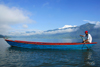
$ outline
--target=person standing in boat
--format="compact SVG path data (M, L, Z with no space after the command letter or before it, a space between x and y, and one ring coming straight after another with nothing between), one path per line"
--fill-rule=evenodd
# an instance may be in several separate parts
M87 32L89 31L85 31L85 35L81 35L79 36L86 37L85 41L84 39L83 42L84 43L91 43L92 41L92 36Z

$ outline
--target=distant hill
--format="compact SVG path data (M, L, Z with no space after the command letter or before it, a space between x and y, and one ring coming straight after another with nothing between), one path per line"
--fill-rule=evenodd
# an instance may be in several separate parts
M24 37L37 38L80 38L79 34L80 35L85 35L85 33L84 33L86 30L91 34L93 38L100 38L100 27L98 28L94 28L95 26L95 24L85 23L87 24L79 25L81 26L71 27L60 29L56 29L44 31L42 34L39 34L27 36L21 36L19 37ZM29 31L27 33L35 32L34 33L36 32L34 31ZM15 37L17 36L12 36Z
M100 28L94 28L95 24L85 23L87 24L84 24L80 26L74 27L70 27L70 29L74 29L79 28L77 30L73 32L69 32L59 33L46 35L42 35L42 37L40 34L40 37L49 38L80 38L79 34L80 36L81 34L84 35L86 34L84 33L86 30L91 34L93 38L100 38ZM48 32L58 30L60 29L56 29L52 30L48 30L50 31ZM36 36L39 37L39 35ZM68 28L63 28L66 29ZM62 30L63 30L63 29L62 28ZM33 37L34 37L34 36L33 35Z
M1 35L0 34L0 38L3 38L5 36Z
M86 30L91 34L93 38L100 38L100 27L98 28L94 28L95 24L86 23L88 24L81 25L77 31L71 33L72 35L73 33L75 37L79 37L77 36L81 34L86 35L84 33Z

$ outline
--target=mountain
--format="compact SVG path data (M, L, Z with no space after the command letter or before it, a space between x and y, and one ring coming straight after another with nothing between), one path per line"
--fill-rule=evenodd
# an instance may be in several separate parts
M3 38L5 36L1 35L0 34L0 38Z
M70 27L61 29L57 28L59 29L56 29L44 31L40 34L38 34L27 36L21 36L19 37L24 37L37 38L80 38L79 34L80 35L85 35L85 33L84 33L86 30L91 34L93 38L100 38L100 26L99 28L95 28L95 24L88 23L78 26L74 27ZM37 33L34 31L28 31L25 33ZM15 36L14 35L14 37L15 37Z
M95 24L85 23L87 24L82 25L78 27L75 28L78 28L76 31L68 33L65 33L61 34L61 36L71 38L79 38L79 36L80 34L85 35L85 33L84 33L86 30L91 34L93 38L100 38L100 28L94 28Z
M86 23L88 24L81 25L79 30L78 30L75 32L80 31L82 30L83 32L87 30L92 36L94 38L100 38L100 27L96 28L95 29L95 24L94 24ZM81 33L82 35L82 32Z
M84 33L86 30L91 34L93 38L100 38L100 28L94 28L95 24L87 23L80 26L74 27L72 27L62 29L58 29L43 31L45 32L42 34L32 35L29 37L40 38L80 38L79 34L80 35L85 35L85 33ZM49 33L47 34L46 34L45 33ZM48 34L50 33L52 34ZM71 31L70 32L70 30L71 30Z

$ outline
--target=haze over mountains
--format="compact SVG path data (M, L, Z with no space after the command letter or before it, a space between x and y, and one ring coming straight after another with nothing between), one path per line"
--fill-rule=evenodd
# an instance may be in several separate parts
M86 31L86 30L91 34L93 38L100 38L100 27L96 27L96 24L87 23L79 26L68 27L66 28L61 28L50 30L39 32L38 33L35 31L28 31L24 32L30 35L24 36L26 35L20 36L8 36L11 37L24 37L37 38L80 38L79 34L80 36L80 34L83 35L84 35L84 31ZM22 34L24 34L23 32ZM1 36L2 36L2 35L1 34Z

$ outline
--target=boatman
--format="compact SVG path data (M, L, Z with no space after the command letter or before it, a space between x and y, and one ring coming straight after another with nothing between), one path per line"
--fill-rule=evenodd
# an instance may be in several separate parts
M92 36L87 32L89 31L85 31L85 35L81 35L79 36L86 37L86 40L83 40L83 43L91 43L92 41Z

